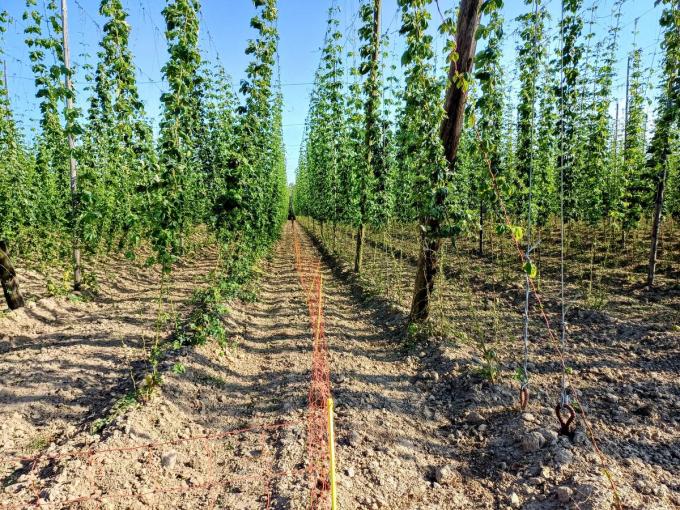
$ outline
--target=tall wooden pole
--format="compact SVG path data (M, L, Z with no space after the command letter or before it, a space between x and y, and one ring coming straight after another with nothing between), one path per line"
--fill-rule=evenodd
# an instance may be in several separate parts
M659 238L663 209L664 197L666 181L668 176L668 154L666 150L670 142L667 131L659 126L656 129L662 129L662 132L666 133L665 147L661 150L661 161L662 169L657 178L657 186L655 196L655 208L652 227L648 267L647 286L651 288L654 284L657 261ZM668 113L672 111L670 85L669 83L669 89L666 93L666 101L660 122L666 124Z
M378 70L380 50L380 32L381 10L381 0L373 0L373 30L371 54L371 68L368 78L370 86L369 95L366 101L366 127L367 173L373 173L373 152L378 141L373 139L375 127L376 108L376 99L379 98L380 92L378 85ZM359 273L362 267L366 216L368 207L367 200L368 190L362 188L361 193L360 213L361 217L357 233L354 267L354 272Z
M667 161L663 162L663 170L659 178L655 195L655 209L653 221L648 269L647 286L651 288L654 284L657 261L659 234L663 208L665 185L667 177Z
M465 107L467 96L467 91L455 84L454 77L458 74L470 73L473 67L476 48L476 34L480 20L481 0L462 0L460 5L456 33L456 51L459 59L451 62L448 79L449 83L444 104L446 116L440 128L440 135L444 145L445 153L449 165L454 166L463 127Z
M22 307L26 304L20 290L16 272L10 258L10 254L7 241L0 238L0 281L5 299L10 310L14 310ZM9 93L7 73L7 65L5 60L3 60L3 77L4 89L0 90L0 96L5 96L9 103Z
M74 290L80 290L82 280L81 259L79 244L79 234L75 224L77 220L76 215L78 206L77 187L77 163L74 156L75 148L75 140L72 132L70 128L71 121L68 117L73 111L73 86L71 78L70 55L68 28L68 19L67 0L61 0L62 22L63 48L64 65L66 69L65 83L66 89L70 92L67 98L67 120L68 142L70 154L70 184L72 200L73 223L72 228L74 229L73 244L74 284Z
M455 171L457 153L463 128L467 91L458 85L455 77L459 74L472 73L476 48L476 35L480 20L482 0L462 0L459 9L456 33L456 50L458 58L451 61L448 77L448 88L446 93L444 106L446 115L440 127L440 135L448 165ZM441 246L441 238L428 236L423 233L414 289L410 317L411 321L422 322L428 318L430 309L430 300L434 287L435 278L439 269L439 253ZM427 232L440 232L441 220L429 218ZM436 205L442 205L442 197Z
M614 159L616 163L618 144L618 138L619 116L619 103L617 100L616 105L615 121L614 134L613 147Z
M629 55L627 62L626 84L625 101L624 124L624 143L623 150L625 151L628 146L628 135L629 101L629 85L630 73L631 55Z

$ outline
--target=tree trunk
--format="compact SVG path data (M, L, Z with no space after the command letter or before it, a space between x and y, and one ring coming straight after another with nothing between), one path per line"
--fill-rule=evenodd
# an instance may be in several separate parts
M16 277L16 272L11 262L7 245L5 241L0 241L0 281L8 307L13 310L23 307L25 303L19 288L18 281Z
M655 210L652 229L648 271L647 286L651 288L654 284L657 260L659 234L662 214L665 188L666 174L666 167L665 164L663 174L659 180L657 187L655 198Z
M333 224L333 229L332 248L333 252L337 251L336 250L337 232L337 222L334 221Z
M460 4L456 32L456 51L459 58L451 61L448 77L448 86L444 106L446 115L440 128L440 133L447 161L451 169L455 169L456 157L463 127L467 90L457 86L454 78L458 75L472 72L476 47L476 32L479 25L482 0L462 0ZM437 236L441 228L439 220L430 218L425 220L426 229L422 236L421 250L417 268L410 318L414 322L423 322L429 317L430 301L438 268L438 253L441 246L441 237L429 237L430 232Z
M464 120L465 105L467 97L467 90L457 86L454 79L459 74L472 73L476 48L476 33L480 20L480 8L483 0L462 0L460 4L456 32L456 51L459 59L451 61L448 77L448 86L444 105L446 116L440 128L440 135L443 142L447 160L452 167L455 162Z
M417 269L414 293L411 308L411 320L420 321L427 319L430 309L430 300L434 287L434 282L438 269L439 262L438 258L441 245L441 239L429 239L423 234L421 238L422 247Z

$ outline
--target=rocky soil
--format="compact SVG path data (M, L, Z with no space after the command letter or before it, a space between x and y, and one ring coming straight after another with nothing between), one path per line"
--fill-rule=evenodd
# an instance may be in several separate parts
M365 289L363 282L352 277L342 262L326 256L323 260L326 332L329 345L332 390L336 405L338 508L399 509L610 509L618 493L622 508L665 509L680 508L680 388L676 379L680 369L679 333L672 325L656 326L581 309L571 310L570 363L574 371L572 391L580 397L616 491L612 487L592 447L582 418L573 437L558 436L553 408L559 393L557 362L547 341L532 345L530 400L526 410L519 410L517 385L511 375L517 361L510 346L501 345L502 375L494 385L479 376L479 351L470 343L438 335L404 349L404 312L397 304ZM304 470L306 463L306 415L311 357L311 339L307 307L295 268L290 224L270 260L263 263L256 303L233 302L224 320L233 346L225 351L213 344L187 349L165 363L164 384L149 404L129 410L96 436L79 428L38 441L32 440L58 418L72 424L96 412L76 398L85 391L98 395L110 392L116 377L125 379L124 357L98 363L106 344L82 352L71 378L53 384L73 394L68 401L41 399L41 405L29 405L35 388L54 377L47 369L66 354L36 330L30 340L45 356L40 363L12 347L1 354L1 363L32 363L34 378L27 385L16 376L3 386L3 413L11 417L3 427L0 508L24 508L32 504L42 508L235 508L308 508L309 488ZM52 320L62 320L60 328L75 328L97 311L79 308L81 316L58 308ZM93 325L93 338L111 337L121 328L105 322ZM304 256L320 256L319 245L302 231ZM34 462L16 457L41 454ZM18 345L15 331L8 342ZM63 303L64 307L96 305ZM123 313L109 313L111 322Z
M631 274L609 270L601 280L609 280L605 304L590 308L579 286L571 280L566 288L568 336L564 357L569 373L569 390L582 405L587 417L577 416L578 427L573 439L556 435L559 425L554 409L560 397L561 365L555 342L550 339L533 300L531 304L528 368L530 376L530 403L524 412L519 409L519 388L514 375L523 362L522 343L523 277L519 274L500 275L498 266L447 252L434 306L435 328L426 342L413 344L408 358L420 376L415 381L432 404L426 415L442 416L440 432L451 441L453 469L462 476L466 487L481 485L484 496L479 508L615 508L618 496L620 508L653 509L680 508L680 454L677 447L680 442L680 287L669 254L652 293L631 282ZM380 236L370 239L362 278L349 277L374 306L381 306L403 317L407 314L415 260L389 248L405 242ZM550 277L540 283L551 325L558 331L558 289ZM353 243L346 234L338 237L332 263L348 271ZM492 352L496 371L494 385L485 374L488 365L483 349ZM325 245L316 237L319 246L333 246L329 235ZM594 452L591 436L604 454ZM584 270L572 262L570 272Z

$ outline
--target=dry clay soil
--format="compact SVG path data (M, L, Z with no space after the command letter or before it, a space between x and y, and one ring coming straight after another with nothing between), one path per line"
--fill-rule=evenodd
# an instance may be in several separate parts
M232 346L225 350L213 343L180 351L164 362L164 383L151 401L119 416L99 434L91 434L89 425L123 394L136 365L143 365L145 346L154 333L157 276L145 268L103 287L99 298L84 304L46 297L0 319L0 508L202 509L309 508L306 432L312 344L308 309L295 265L292 227L288 225L271 258L263 263L255 303L233 302L224 318ZM404 316L366 298L344 272L323 260L324 304L337 437L338 509L612 508L613 493L582 430L573 439L558 437L550 409L519 410L512 381L486 385L468 373L451 369L453 362L473 355L467 347L425 343L409 353L402 349ZM667 464L637 457L606 459L624 508L655 509L680 508L677 452L680 442L672 428L647 439L669 458ZM177 271L172 299L179 315L187 314L190 293L215 264L214 254L203 254ZM305 258L322 257L310 237L297 226ZM635 484L638 474L645 473L646 484Z

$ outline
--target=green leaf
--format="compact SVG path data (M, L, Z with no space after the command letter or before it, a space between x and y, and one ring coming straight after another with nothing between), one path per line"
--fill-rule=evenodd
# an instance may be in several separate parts
M529 278L534 279L537 275L537 266L530 261L526 261L524 265L523 264L523 269L525 272L529 277Z
M518 226L514 226L513 225L509 226L510 231L513 237L516 242L520 242L522 240L523 236L523 231L522 227Z

